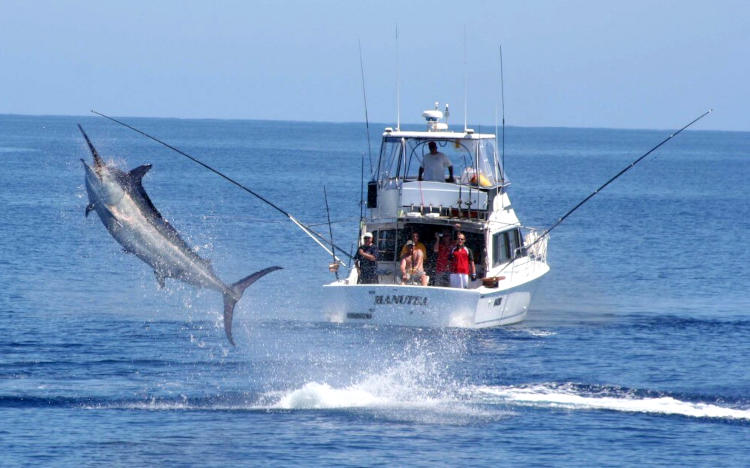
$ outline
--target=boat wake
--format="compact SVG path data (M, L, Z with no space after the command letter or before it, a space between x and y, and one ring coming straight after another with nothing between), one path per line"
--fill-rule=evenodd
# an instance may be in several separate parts
M721 399L714 401L688 401L671 395L629 390L617 387L595 387L570 384L542 384L518 386L467 386L437 393L421 390L410 392L404 389L389 392L374 378L368 382L344 388L336 388L316 382L306 384L301 388L285 393L271 408L279 409L386 408L405 408L438 411L442 408L461 408L490 416L498 416L497 411L502 410L502 415L512 414L514 407L530 407L572 410L599 410L629 413L640 413L698 418L750 421L750 407L740 404L730 405Z
M193 397L185 395L136 399L57 398L53 397L0 398L0 407L62 407L95 410L192 411L352 411L385 420L443 424L476 424L512 417L523 408L574 411L607 411L741 422L750 422L750 404L746 401L727 401L721 398L706 398L702 401L671 395L612 387L549 383L515 386L465 385L448 384L437 389L414 386L392 375L373 375L358 383L339 387L323 382L309 382L295 389L257 393L235 393Z
M544 408L556 408L570 410L604 410L631 413L643 413L661 415L674 415L697 418L721 419L750 421L750 407L746 404L734 407L728 406L720 399L714 402L690 401L682 400L670 395L624 389L617 387L585 386L568 383L569 384L541 384L522 386L476 386L470 393L488 403L503 404L514 406L530 406Z

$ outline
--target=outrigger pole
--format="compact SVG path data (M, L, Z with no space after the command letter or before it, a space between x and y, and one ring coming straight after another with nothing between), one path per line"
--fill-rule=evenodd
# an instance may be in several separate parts
M569 216L608 185L618 178L657 149L689 127L713 111L713 109L709 109L689 123L673 133L659 143L619 172L585 198L561 217L552 225L543 232L533 243L525 248L529 248L546 236Z
M128 124L114 118L91 109L91 112L119 124L136 132L186 157L196 163L213 172L233 184L249 193L286 216L321 247L327 252L332 255L334 259L340 261L331 250L329 250L321 240L327 241L322 235L314 231L298 220L292 215L254 191L226 175L179 149ZM350 257L345 250L338 246L334 245L331 239L331 246L337 248L346 255ZM346 266L342 261L341 263Z

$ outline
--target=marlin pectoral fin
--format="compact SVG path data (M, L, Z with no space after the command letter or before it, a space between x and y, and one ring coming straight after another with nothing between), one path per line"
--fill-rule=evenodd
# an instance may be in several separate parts
M136 181L140 182L143 176L152 168L152 164L146 164L137 167L133 169L129 173L132 179Z
M88 217L89 213L93 210L95 209L95 205L93 203L89 203L86 207L85 212L85 217Z
M155 270L154 269L154 273L158 284L160 289L164 289L165 287L165 276L157 271Z

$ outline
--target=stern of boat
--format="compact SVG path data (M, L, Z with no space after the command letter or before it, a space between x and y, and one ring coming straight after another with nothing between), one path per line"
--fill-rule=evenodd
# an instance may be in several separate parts
M485 287L476 282L479 286L472 289L460 289L444 287L384 284L352 284L344 279L323 286L325 316L328 321L339 323L355 323L425 327L485 328L516 323L525 319L532 298L540 279L548 270L545 263L534 278L525 278L523 282L501 282L495 287Z

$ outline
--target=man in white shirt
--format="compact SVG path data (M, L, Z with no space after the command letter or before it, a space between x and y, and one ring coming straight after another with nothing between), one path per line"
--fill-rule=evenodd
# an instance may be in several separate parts
M445 182L445 168L448 168L449 174L448 182L455 182L453 174L453 167L451 161L444 153L437 151L437 146L434 141L430 141L428 145L430 152L425 155L419 169L418 180L436 181Z

